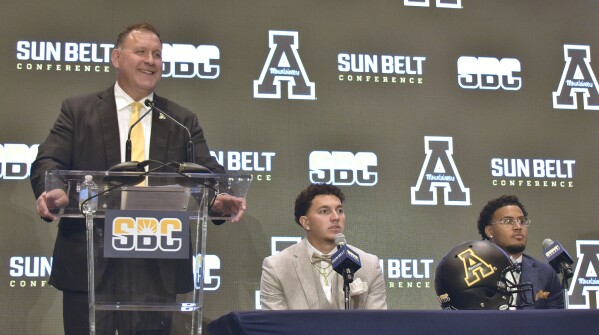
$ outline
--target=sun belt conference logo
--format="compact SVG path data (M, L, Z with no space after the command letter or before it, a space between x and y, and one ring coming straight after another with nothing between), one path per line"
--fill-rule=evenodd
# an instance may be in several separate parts
M11 278L8 282L9 287L14 288L43 288L47 286L47 282L50 275L53 259L52 257L42 256L11 256L9 263L9 275Z
M210 153L217 161L221 165L229 172L236 172L251 173L251 181L272 181L273 161L277 153L273 152L236 151L235 151L210 151Z
M315 84L309 80L308 76L305 70L298 52L299 44L298 32L290 31L275 31L271 30L269 33L269 45L270 51L261 73L259 79L254 81L254 98L262 98L281 99L281 90L282 82L287 82L288 93L287 94L288 99L315 100Z
M110 72L111 53L115 44L107 43L68 42L34 41L23 41L17 41L16 50L17 70L67 72ZM213 45L202 45L196 46L189 44L172 44L162 43L163 77L179 78L183 79L187 78L214 79L220 75L220 52L218 47Z
M570 159L513 158L495 157L490 161L492 180L492 185L498 187L532 187L555 188L574 188L574 171L576 160Z
M417 185L411 188L411 203L414 205L438 205L437 197L438 189L442 188L444 191L444 205L450 205L467 206L471 205L470 200L470 190L464 186L453 158L453 143L451 137L425 136L425 149L426 157L417 182Z
M387 279L387 289L412 289L431 288L431 276L433 260L432 258L392 258L384 259L379 259L379 263L384 275Z
M427 57L421 56L391 55L390 54L382 55L363 53L339 53L337 57L338 80L344 82L386 83L393 84L412 84L419 85L423 84L423 75L424 63Z
M597 273L599 269L599 241L595 240L576 240L577 259L576 268L568 291L569 301L568 309L589 309L591 305L590 303L591 299L595 300L594 306L599 306L599 279Z
M582 94L582 98L585 110L599 110L599 93L597 81L590 65L591 58L590 55L590 47L587 45L564 45L564 58L566 63L559 84L557 91L553 92L553 105L554 109L578 109L577 103L576 94Z

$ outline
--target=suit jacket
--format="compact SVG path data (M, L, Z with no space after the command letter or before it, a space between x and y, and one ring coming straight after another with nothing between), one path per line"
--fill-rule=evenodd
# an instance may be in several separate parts
M333 300L333 307L329 304L326 298L322 299L324 292L311 262L308 252L307 240L305 238L299 243L289 247L276 255L266 257L263 262L263 268L260 288L262 309L272 310L324 309L329 308L344 309L343 278L335 272L331 277L336 276L337 285L333 284L332 292ZM351 303L352 309L386 309L386 294L382 271L377 257L352 246L350 247L359 255L362 267L355 273L354 282L358 279L368 284L368 292L351 297Z
M103 171L121 162L120 139L114 91L113 86L103 91L71 98L63 101L60 114L43 143L39 146L37 158L32 164L30 179L36 199L45 191L45 172L51 170L80 170ZM58 225L59 229L53 254L52 272L49 283L60 290L87 291L87 271L85 223L82 219L62 218ZM166 162L174 161L183 162L187 159L186 146L188 139L186 131L166 119L159 119L158 113L152 113L152 129L150 143L150 159ZM195 147L196 162L216 173L224 173L223 167L211 156L196 115L183 107L154 94L154 101L157 107L177 120L190 129ZM166 268L161 270L161 274L169 287L177 286L181 291L183 283L171 283L178 277L167 273L175 270Z
M521 264L522 270L520 280L521 283L532 282L535 297L534 298L534 306L528 306L524 309L564 309L564 299L562 287L555 271L547 264L527 255L523 255L522 263Z

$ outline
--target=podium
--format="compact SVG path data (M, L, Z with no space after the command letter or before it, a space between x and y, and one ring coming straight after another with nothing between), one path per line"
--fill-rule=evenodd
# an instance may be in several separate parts
M215 195L225 193L244 198L251 182L251 176L196 173L156 172L140 174L136 172L78 171L57 171L46 172L46 192L55 192L68 197L68 205L60 209L59 217L80 218L85 224L87 243L87 265L90 335L108 328L118 328L119 332L138 331L142 333L154 331L173 334L202 334L204 256L206 249L207 222L228 219L212 215L209 210Z

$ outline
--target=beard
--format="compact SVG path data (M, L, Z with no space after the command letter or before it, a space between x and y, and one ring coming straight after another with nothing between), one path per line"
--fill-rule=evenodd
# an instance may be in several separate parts
M522 253L525 249L526 245L524 244L520 244L522 245L511 245L506 247L505 250L507 253L511 254L515 254Z

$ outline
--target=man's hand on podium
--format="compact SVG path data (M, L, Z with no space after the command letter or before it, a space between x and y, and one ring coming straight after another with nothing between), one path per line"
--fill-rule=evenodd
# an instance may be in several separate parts
M243 217L244 213L247 208L245 198L240 197L236 197L225 193L220 193L222 194L218 194L212 207L211 210L226 216L227 215L231 215L230 222L238 222Z
M56 189L51 191L42 193L38 198L36 203L37 205L37 211L41 218L48 222L50 222L58 220L58 216L56 215L60 209L65 207L69 204L69 200L65 192L61 189Z

